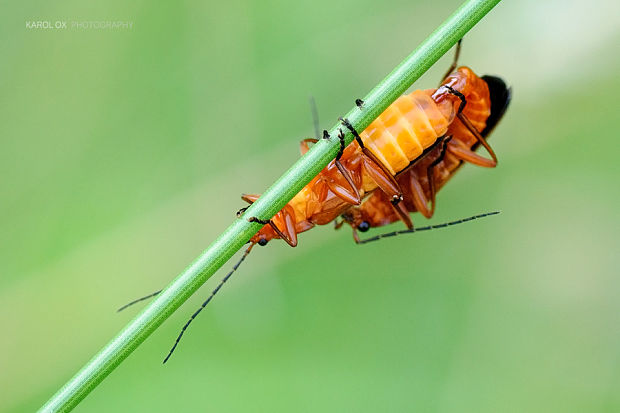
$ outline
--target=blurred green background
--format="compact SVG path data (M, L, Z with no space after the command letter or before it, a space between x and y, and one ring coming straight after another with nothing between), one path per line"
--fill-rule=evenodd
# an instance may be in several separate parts
M496 171L467 166L441 191L434 223L498 209L500 216L442 231L392 239L356 247L348 231L322 227L303 234L296 250L277 242L256 251L189 331L169 364L160 364L182 325L223 275L219 273L75 409L84 412L137 411L286 411L591 412L620 410L620 325L618 144L620 7L617 1L524 1L502 2L465 39L461 62L481 73L500 74L513 86L514 102L491 140L501 162ZM452 12L461 1L350 0L339 2L145 2L4 2L0 19L0 173L0 322L0 411L32 411L41 405L136 314L137 308L116 315L116 307L168 283L235 218L241 192L263 192L298 156L297 140L313 135L307 96L316 97L323 127L329 127ZM134 22L131 30L36 30L24 28L29 20L120 20ZM450 53L414 86L420 88L434 87L450 62Z

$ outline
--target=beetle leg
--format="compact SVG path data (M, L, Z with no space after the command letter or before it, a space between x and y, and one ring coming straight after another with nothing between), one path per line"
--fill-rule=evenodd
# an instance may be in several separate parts
M456 69L461 49L462 39L460 39L457 43L455 51L455 53L453 61L451 65L443 77L442 80L446 78Z
M434 172L434 168L444 159L446 152L448 143L451 139L451 136L444 139L442 143L441 151L439 155L427 168L427 178L429 186L430 197L431 207L429 216L423 215L428 218L429 218L434 214L436 202L436 192Z
M495 167L497 164L497 159L496 155L491 147L481 135L479 131L472 125L470 120L468 119L466 115L461 112L457 114L457 116L468 130L487 151L492 157L492 162L488 160L493 165L490 167Z
M472 124L468 117L462 112L467 102L465 96L460 92L448 85L444 85L439 88L445 88L449 93L458 97L462 101L457 112L457 117L482 146L483 146L492 157L492 161L477 155L476 158L485 159L484 165L481 163L471 162L477 165L488 167L495 167L497 164L497 157L493 150L480 133Z
M273 230L277 233L279 237L289 244L292 248L297 245L297 239L296 222L294 210L288 204L282 209L284 210L279 211L273 219L265 220L255 217L249 217L248 222L255 222L264 225L270 225ZM251 204L259 198L259 195L251 194L243 194L241 199ZM280 230L274 221L274 219L282 220L284 224L284 231ZM239 217L248 207L242 209L237 213Z
M347 182L349 187L352 191L351 192L347 191L350 195L350 200L346 199L344 200L348 202L357 205L361 205L361 196L359 190L355 185L352 177L349 172L342 164L339 160L336 160L335 163L336 166ZM330 189L334 190L333 189L330 184Z
M355 205L361 205L361 197L358 191L352 192L349 188L349 183L344 186L339 182L330 179L326 182L328 187L337 197L350 204Z
M243 207L238 210L236 214L237 218L241 217L241 215L250 207Z
M354 201L353 204L357 205L361 205L361 196L359 190L355 184L353 179L349 171L344 166L340 161L340 159L344 151L345 146L344 135L341 129L339 132L340 145L340 149L338 154L334 162L336 166L339 171L343 176L347 182L352 192L351 194Z
M365 146L360 136L355 129L346 118L339 118L341 121L351 132L360 146L365 157L366 158L372 161L385 177L389 182L389 186L391 186L393 192L397 192L402 199L402 193L397 182L391 173L379 159L367 148ZM369 165L369 163L365 161L364 165Z
M338 136L340 145L339 152L338 152L336 157L336 161L339 161L342 156L345 149L345 139L344 134L340 128ZM324 130L324 134L329 138L329 134L325 131Z
M294 215L287 213L282 214L282 219L284 222L284 231L279 228L273 220L263 220L256 217L252 217L248 218L248 222L255 222L264 225L269 225L276 232L278 236L286 242L292 247L295 247L297 244L297 233L295 227L295 220ZM277 215L281 213L279 212Z
M248 218L248 222L254 223L254 222L258 223L262 225L267 225L272 223L272 221L270 220L263 220L253 216Z
M362 149L363 155L363 164L366 171L377 184L382 191L391 198L391 202L398 215L408 228L413 228L413 224L407 210L401 202L403 198L401 189L399 185L388 169L383 164L369 149L365 147L359 134L346 118L340 118L341 122L349 129Z
M405 172L409 174L408 179L409 186L411 193L411 200L417 211L421 213L426 218L431 218L434 213L435 207L435 200L436 192L434 172L434 168L444 159L447 147L447 143L450 141L451 137L441 138L437 141L442 145L439 155L428 166L426 171L428 186L429 197L427 197L418 175L414 169L410 169ZM428 206L430 199L431 207ZM431 156L430 152L429 154L425 156Z
M300 149L301 155L304 155L309 149L309 143L315 143L319 140L312 138L308 138L301 141L300 142Z
M448 93L453 95L459 98L461 102L457 111L457 115L461 113L462 113L467 102L467 101L464 95L459 91L448 85L442 85L437 89L438 91L442 89L444 89L448 91Z
M288 205L281 211L281 215L283 222L284 226L284 230L280 230L273 220L269 220L269 224L276 233L286 242L292 247L296 247L298 242L297 238L296 223L295 214L292 208Z
M325 179L330 189L339 197L346 202L356 205L361 205L361 196L357 187L354 182L353 178L348 170L344 166L340 160L345 148L345 143L343 131L340 129L338 137L340 141L340 148L335 160L334 163L340 173L344 178L349 188L347 188L333 179ZM325 129L323 132L323 139L329 140L331 137ZM328 166L327 170L322 171L325 177L325 172L331 172L330 168Z
M335 220L334 221L334 229L338 230L339 229L342 227L345 222L346 221L343 219L338 220L338 219Z
M461 160L467 162L483 167L494 167L498 164L493 160L489 159L482 156L473 151L462 143L462 141L454 140L447 144L447 151L449 152Z
M391 203L394 208L400 219L404 222L408 229L413 229L414 227L413 223L409 214L404 204L405 203L397 202L391 202Z
M412 198L411 200L415 207L417 211L421 213L425 218L430 218L432 215L432 213L428 206L428 201L418 177L416 173L412 170L409 176L409 182Z
M250 204L254 203L260 196L261 195L253 194L242 194L241 199ZM236 212L237 219L238 218L240 218L245 212L249 207L249 206L241 208Z
M377 184L380 189L390 198L390 202L394 208L399 217L405 224L409 228L413 228L413 224L406 208L402 202L403 197L401 188L391 175L378 166L378 164L369 157L363 156L364 168L366 172Z
M255 194L242 194L241 199L245 201L250 204L254 203L260 196L261 195Z
M360 146L364 155L371 160L377 166L381 169L386 176L392 183L395 188L398 188L398 184L395 179L385 165L367 148L365 146L359 134L351 124L346 118L339 118L341 121L351 132ZM397 190L402 196L402 192L398 189Z
M364 149L365 147L361 138L357 131L355 129L349 121L345 118L339 117L339 119L344 126L351 132L361 148Z
M356 205L361 204L361 196L349 171L344 166L340 160L345 148L344 135L341 130L338 136L340 141L340 148L338 153L334 162L336 166L347 182L351 190L350 191L343 188L340 191L334 190L337 195L346 202ZM304 155L309 149L308 143L317 143L317 139L308 138L301 141L300 146L301 154ZM325 130L323 132L323 139L330 139L329 133ZM343 197L339 195L344 191Z

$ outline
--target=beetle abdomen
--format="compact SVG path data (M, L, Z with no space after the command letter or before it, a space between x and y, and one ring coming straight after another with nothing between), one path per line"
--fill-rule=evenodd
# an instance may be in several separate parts
M441 136L445 134L450 123L455 115L452 105L440 108L427 91L417 90L409 94L401 96L364 130L361 136L365 146L388 168L393 175L407 167L412 161L418 157Z

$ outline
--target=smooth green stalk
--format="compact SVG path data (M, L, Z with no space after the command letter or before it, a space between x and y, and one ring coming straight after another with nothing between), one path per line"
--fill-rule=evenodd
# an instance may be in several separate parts
M175 279L133 320L44 405L40 411L51 412L71 410L131 353L212 275L242 247L262 226L257 223L251 223L242 218L236 220L188 267ZM358 131L362 131L407 89L497 4L501 0L468 0L365 97L362 109L355 107L345 116ZM338 133L340 128L344 131L347 145L354 138L341 124L336 124L329 132L332 138L328 140L321 140L286 172L246 211L245 216L254 216L264 219L271 218L335 157L339 148Z

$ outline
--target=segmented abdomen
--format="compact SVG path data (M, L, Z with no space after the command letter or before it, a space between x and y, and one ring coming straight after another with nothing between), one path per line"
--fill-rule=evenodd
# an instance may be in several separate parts
M393 175L407 167L409 163L421 155L423 151L435 142L437 138L445 134L454 117L454 110L452 105L444 105L440 107L431 97L432 91L417 90L409 94L401 96L392 104L374 121L364 131L361 135L364 144L390 171Z

